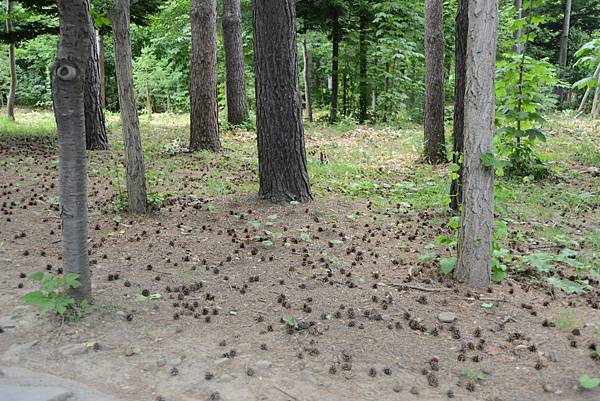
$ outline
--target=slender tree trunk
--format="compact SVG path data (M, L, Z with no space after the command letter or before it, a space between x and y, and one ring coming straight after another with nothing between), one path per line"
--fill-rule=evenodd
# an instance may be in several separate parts
M347 46L345 46L344 49L344 62L343 77L343 81L342 85L343 89L342 99L343 105L343 115L346 116L348 115L348 63Z
M105 122L101 100L101 84L99 66L99 56L96 33L91 17L87 26L87 32L86 39L90 42L89 46L91 50L85 77L86 81L84 92L85 115L86 133L86 149L91 150L104 150L108 149L108 140L106 131Z
M563 28L561 33L560 44L559 61L559 65L564 68L567 63L568 48L568 44L570 25L570 21L572 4L572 0L565 0L565 7L563 23Z
M585 106L587 102L592 89L591 87L587 87L579 107L577 112L576 117L578 117L583 114L585 110ZM597 80L595 81L600 84L600 63L599 63L593 75L593 78Z
M432 164L437 164L445 162L445 148L444 113L445 102L444 81L444 47L443 0L426 0L425 17L425 80L424 137L425 159Z
M79 277L80 287L70 291L77 300L91 300L91 288L87 244L87 188L84 101L85 74L91 52L91 43L87 40L80 40L88 35L90 5L88 0L58 0L60 32L57 56L52 68L52 86L55 116L59 140L59 160L60 206L64 271L68 273L76 273Z
M115 53L115 61L121 118L124 140L126 171L126 180L128 195L128 209L130 213L145 213L147 209L147 195L145 177L145 165L140 132L133 77L130 31L130 0L113 0L113 5L109 12L112 28Z
M465 100L463 204L459 234L459 245L456 269L456 278L469 284L484 286L490 284L491 274L493 222L494 217L493 208L494 169L484 166L481 160L482 154L492 151L494 131L495 102L494 79L495 74L496 46L498 27L498 0L470 0L468 14L468 31L466 59L466 93Z
M467 48L468 18L468 10L469 0L459 0L456 21L455 46L455 83L454 106L453 129L453 155L452 153L453 165L459 165L458 176L452 180L450 195L451 201L450 206L452 210L458 211L462 200L462 181L463 169L461 161L463 155L464 143L464 109L465 95L466 73L466 54Z
M152 94L152 90L151 85L149 81L146 81L145 90L146 88L146 108L148 116L148 120L152 118L153 111Z
M9 93L7 97L7 110L8 116L11 120L15 121L15 115L14 111L15 105L17 81L16 61L15 52L15 44L10 42L9 47L9 57L10 79L10 86ZM13 8L13 0L7 0L7 14L6 23L7 33L11 33L13 30L13 20L12 16Z
M368 98L367 60L367 48L366 33L368 21L365 15L361 15L359 21L359 122L363 122L367 120Z
M227 102L228 122L234 125L238 125L244 122L248 117L248 103L246 93L246 89L244 55L242 36L243 30L240 0L223 0L223 7L222 25L223 33L223 45L225 53L226 69L226 90Z
M339 45L341 36L340 17L340 9L335 6L332 16L332 86L330 110L330 123L333 123L337 121L338 108L339 76Z
M563 28L561 33L559 58L560 74L561 78L565 77L564 76L565 68L567 64L569 32L570 30L570 21L572 5L572 0L565 0L565 7L563 23ZM567 97L567 92L566 88L558 87L557 89L559 100L561 104L565 102Z
M595 87L595 92L592 105L591 113L592 119L597 119L600 112L600 86Z
M377 105L377 94L375 85L371 85L370 91L371 93L371 111L375 116ZM373 117L373 120L375 120L375 117Z
M259 197L275 203L298 201L302 202L312 199L308 176L300 95L297 83L296 27L295 0L253 0L253 15L256 91L257 129L260 187Z
M216 19L216 0L192 0L191 12L192 34L191 85L190 93L191 109L191 123L190 150L194 151L201 150L208 150L216 152L222 150L219 135L217 107L217 42Z
M102 109L106 109L106 89L105 66L105 56L104 39L104 35L98 33L98 63L99 69L100 91L100 101Z
M305 97L306 111L306 116L309 122L313 122L312 103L312 96L311 92L312 88L312 58L307 42L307 35L304 33L303 40L304 66Z
M519 54L522 54L524 50L524 44L518 43L519 39L523 36L523 31L521 27L514 32L513 36L515 40L515 43L513 47L513 51ZM514 0L514 4L516 11L515 19L519 20L523 18L522 0Z

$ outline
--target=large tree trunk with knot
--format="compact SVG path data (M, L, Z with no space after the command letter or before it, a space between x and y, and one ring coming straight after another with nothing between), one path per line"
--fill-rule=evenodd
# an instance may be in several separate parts
M90 4L88 0L58 0L58 5L60 28L58 50L55 62L52 68L52 87L55 117L58 131L59 147L60 215L61 222L64 270L67 273L76 273L79 277L80 287L70 291L77 300L91 300L91 289L87 242L88 238L87 223L87 190L84 97L85 78L91 49L89 40L80 40L88 34Z

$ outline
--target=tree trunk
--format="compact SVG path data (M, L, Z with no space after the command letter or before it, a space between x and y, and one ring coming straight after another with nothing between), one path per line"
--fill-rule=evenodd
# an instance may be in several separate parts
M130 31L130 0L113 0L113 5L109 12L110 19L112 24L118 92L124 141L126 170L126 180L128 195L128 209L130 213L145 213L147 208L147 194L146 190L144 156L142 147L132 70L132 61Z
M494 134L495 98L494 83L497 33L498 29L498 0L470 0L468 14L468 31L466 59L466 92L465 101L463 203L459 236L459 245L456 269L456 278L469 284L484 286L490 284L491 274L493 221L493 207L494 169L484 166L481 160L481 155L492 151Z
M153 112L152 95L152 90L151 85L149 81L146 81L145 90L146 88L146 109L148 116L149 121L152 117Z
M567 64L568 49L568 45L572 4L572 0L565 0L565 7L563 23L563 28L561 33L559 58L560 74L561 78L565 77L564 76L565 68ZM559 86L557 89L559 100L561 104L566 101L567 89Z
M330 123L333 123L337 121L338 108L339 78L339 46L341 34L341 30L339 18L340 18L340 9L335 6L332 15L332 86L330 110Z
M244 122L248 117L248 103L246 93L244 54L242 38L243 29L240 0L223 0L223 7L222 23L223 35L223 45L225 54L226 68L226 88L227 104L228 122L233 125L238 125Z
M579 107L577 112L576 117L578 117L583 114L585 110L585 106L587 102L592 89L591 87L587 87ZM597 84L600 83L600 63L599 63L593 75L593 77L596 81Z
M99 58L96 33L91 17L87 26L86 39L90 42L89 46L91 51L86 71L84 93L85 120L86 128L86 149L91 150L104 150L108 149L108 142L102 105L101 104L101 88L99 66Z
M190 85L191 117L190 150L194 151L201 150L208 150L216 152L221 150L221 145L219 135L217 108L217 42L216 19L216 0L192 0L191 12L192 34L192 52Z
M444 120L445 95L444 88L444 47L443 0L426 0L425 9L425 80L424 137L425 159L432 164L437 164L445 162L445 143Z
M312 96L311 92L312 88L312 57L310 51L308 47L306 34L304 34L303 39L304 68L305 95L306 112L306 116L309 122L313 122L312 103Z
M514 40L515 38L515 43L513 47L513 51L519 54L522 54L524 50L524 45L517 41L523 36L523 32L522 28L518 28L513 34ZM515 19L519 20L523 18L522 0L514 0L514 4L516 11Z
M84 101L85 74L91 51L89 40L80 40L88 35L90 5L88 0L58 0L60 32L57 56L52 69L52 86L55 118L58 132L59 148L60 214L61 223L64 270L67 273L76 273L79 277L80 287L70 291L77 300L91 300L91 289L87 242L87 188Z
M452 180L450 195L451 201L450 206L452 210L458 211L462 200L462 180L463 170L461 160L463 155L464 143L464 109L465 95L466 73L466 57L468 25L468 8L469 0L459 0L456 21L455 46L455 83L454 106L453 129L453 152L452 157L454 165L458 165L457 177Z
M100 101L102 109L106 109L106 89L105 66L105 56L104 39L104 35L98 33L97 38L98 36L98 63L99 69L100 91Z
M9 52L10 84L9 93L7 97L7 110L8 116L11 120L15 121L15 116L14 112L16 95L17 79L16 63L15 50L15 44L10 42L9 47ZM7 33L11 33L13 30L13 20L12 16L13 8L13 0L7 0L7 14L6 23Z
M565 0L565 7L563 23L563 28L561 33L560 44L559 61L559 65L564 68L567 63L568 48L568 44L570 25L570 21L572 4L572 0Z
M592 105L591 114L592 119L597 119L600 111L600 86L596 86Z
M363 15L361 15L359 21L359 95L359 122L364 123L367 119L368 97L367 61L367 53L366 32L368 23L368 19Z
M343 81L342 85L343 91L342 95L343 109L343 115L346 116L348 115L348 68L349 68L348 64L347 45L344 48L344 60Z
M257 129L260 189L259 196L275 203L298 201L302 202L312 199L308 176L300 95L297 84L296 25L295 0L253 0L253 15L256 91Z

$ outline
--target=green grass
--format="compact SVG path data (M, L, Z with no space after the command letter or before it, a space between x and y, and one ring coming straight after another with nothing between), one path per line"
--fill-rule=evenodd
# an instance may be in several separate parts
M56 135L56 125L53 114L46 111L25 110L17 109L15 113L15 121L10 120L3 111L3 113L0 117L0 135L17 136L51 136Z

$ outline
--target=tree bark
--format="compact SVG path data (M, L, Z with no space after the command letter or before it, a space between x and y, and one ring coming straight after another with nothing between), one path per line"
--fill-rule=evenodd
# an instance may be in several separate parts
M587 102L592 89L591 87L587 87L579 107L577 112L576 117L578 117L583 114L585 110L585 106ZM597 84L600 83L600 63L599 63L593 75L593 77L596 81Z
M494 170L484 166L481 160L482 154L492 151L494 134L495 98L494 84L498 19L498 0L470 0L468 15L468 29L466 67L466 92L465 101L463 202L456 272L456 278L472 285L484 286L490 284L492 255Z
M339 7L334 7L332 15L332 86L330 110L330 123L337 122L339 90L339 45L341 36L340 17L340 11Z
M344 68L342 81L342 95L343 111L343 115L346 116L348 115L348 108L349 110L348 103L348 60L346 50L345 48L345 55Z
M295 0L253 0L253 12L256 94L258 156L259 162L260 197L275 203L298 201L302 202L312 199L308 176L300 95L297 82L296 27Z
M308 47L306 34L304 34L303 39L304 71L305 93L306 117L310 123L313 121L312 104L312 96L311 92L312 88L312 57L310 51Z
M361 15L359 19L359 122L363 123L367 120L368 98L367 59L367 48L366 33L368 22L368 20L365 15Z
M216 0L192 0L191 12L192 34L192 52L190 85L191 119L190 150L194 151L201 150L208 150L216 152L221 150L221 145L219 135L217 108L217 42L216 19Z
M468 20L468 10L469 0L459 0L456 20L455 41L455 83L454 106L453 129L453 152L452 157L454 166L459 164L458 177L452 180L450 194L450 208L457 212L462 201L462 180L463 170L461 160L463 155L464 143L464 107L465 97L467 37L469 21Z
M243 29L240 0L223 0L223 7L222 23L223 35L223 45L225 54L226 70L226 88L227 104L228 122L233 125L238 125L244 122L248 117L248 103L246 93L244 54L242 38Z
M113 4L109 12L109 16L112 24L118 92L124 141L126 170L126 182L128 194L128 212L133 213L145 213L147 209L147 193L146 189L144 157L141 140L133 77L130 31L130 0L113 0Z
M596 86L592 105L591 114L592 119L597 119L600 111L600 86Z
M523 33L522 28L518 28L513 34L514 40L515 38L515 43L512 50L518 54L522 54L524 50L524 45L517 42L522 37ZM523 17L522 0L514 0L514 4L516 11L515 19L522 19Z
M152 95L152 90L150 81L148 80L146 83L145 87L146 93L146 111L148 115L148 116L149 121L152 117L153 112Z
M561 34L560 43L559 59L560 73L561 78L564 77L565 68L567 64L569 32L570 30L570 21L572 5L572 0L565 0L565 9L564 13L563 26ZM566 88L558 87L557 89L559 100L561 104L565 102L567 96L567 92Z
M9 93L7 97L7 110L8 116L13 122L15 119L15 115L14 111L15 105L17 81L16 61L15 50L15 44L10 42L9 47L9 58L10 80L10 84ZM13 20L12 16L13 8L13 0L7 0L7 14L6 23L7 33L11 33L13 30Z
M100 91L100 103L103 110L106 108L106 89L105 66L105 60L104 35L98 33L97 38L98 36L98 63L99 69Z
M91 150L104 150L108 149L108 142L102 105L101 104L101 89L99 65L99 58L96 33L91 16L87 25L86 39L90 42L90 55L86 71L84 93L85 120L86 128L86 149Z
M60 210L64 271L79 275L80 288L70 290L72 295L79 300L91 300L91 288L87 244L87 191L84 100L84 92L86 71L91 50L89 41L80 39L88 35L90 5L88 0L58 0L58 7L60 27L58 50L55 62L52 67L52 85L54 108L59 140L59 156Z
M425 159L432 164L437 164L445 162L445 142L444 119L445 96L444 87L444 49L443 0L426 0L425 7L425 80L424 137Z
M565 7L563 23L563 28L561 33L560 44L559 61L559 65L564 68L567 62L568 48L568 44L570 25L570 21L572 4L572 0L565 0Z

